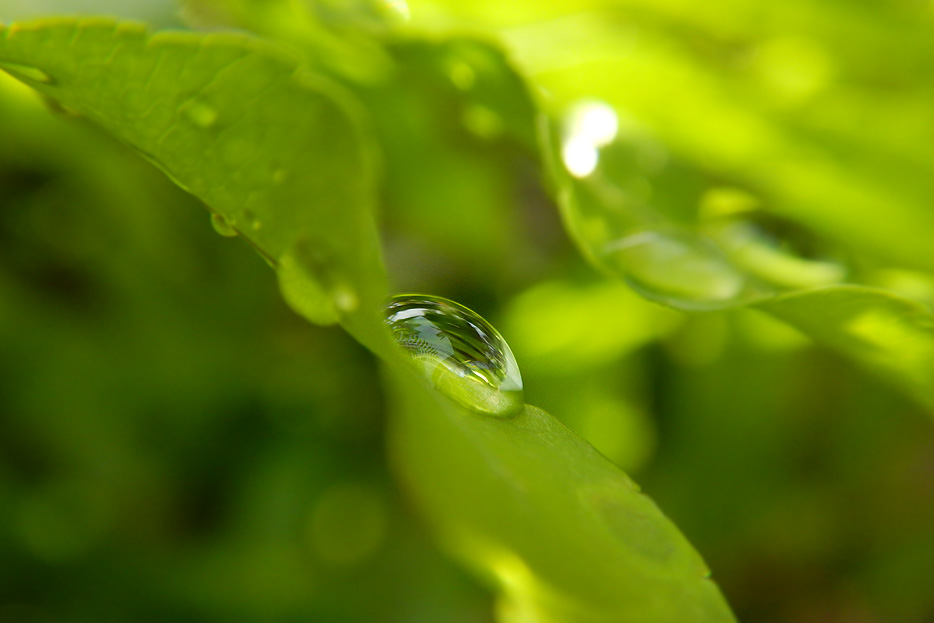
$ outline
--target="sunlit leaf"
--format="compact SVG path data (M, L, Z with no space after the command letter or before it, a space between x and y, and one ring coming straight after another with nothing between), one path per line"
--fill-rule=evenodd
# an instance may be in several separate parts
M390 434L393 458L400 473L449 550L483 574L499 591L501 621L550 623L636 621L648 623L674 621L725 622L734 620L700 557L659 509L634 483L593 448L547 413L530 406L513 418L488 418L425 390L400 370L392 371L394 417Z
M59 19L9 26L0 31L0 67L66 107L84 115L141 152L181 186L208 204L221 230L241 235L284 274L283 286L288 300L312 320L325 323L352 319L356 310L375 310L384 293L372 214L373 166L353 100L335 84L300 68L299 60L258 39L240 35L169 32L149 36L141 25L98 19L73 20ZM375 332L369 341L381 339Z
M798 328L823 343L883 374L909 390L916 397L930 408L934 408L934 314L926 306L878 289L858 286L833 286L825 288L787 294L759 304L760 308Z

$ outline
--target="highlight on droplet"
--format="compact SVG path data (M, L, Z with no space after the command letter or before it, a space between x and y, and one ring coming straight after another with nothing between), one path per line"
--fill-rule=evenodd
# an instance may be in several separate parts
M569 173L575 177L582 178L589 176L596 170L600 158L599 149L610 143L616 138L619 128L619 119L612 107L603 102L587 100L574 105L564 117L562 135L562 160Z

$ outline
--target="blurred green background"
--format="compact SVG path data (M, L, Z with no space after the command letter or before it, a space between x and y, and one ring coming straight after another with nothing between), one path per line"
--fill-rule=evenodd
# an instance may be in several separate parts
M532 3L238 1L133 3L0 0L0 21L54 14L108 14L145 20L157 26L244 27L314 53L323 69L349 82L368 109L383 162L380 211L387 264L395 290L430 292L462 302L490 319L510 343L522 370L527 400L561 419L638 480L702 553L740 620L750 623L931 623L934 619L934 432L929 412L885 383L771 318L749 309L686 315L648 303L587 265L564 231L535 145L533 104L558 117L572 102L597 97L646 130L680 163L656 193L682 207L698 181L752 191L771 210L809 225L852 257L855 275L930 303L934 127L934 5L921 2L723 2L710 6L667 0ZM489 593L443 557L393 481L383 446L384 407L376 365L368 353L340 330L310 326L282 304L273 273L246 244L215 235L205 209L138 156L0 74L0 621L490 622ZM529 81L532 96L505 63L508 58ZM280 17L314 15L310 26Z

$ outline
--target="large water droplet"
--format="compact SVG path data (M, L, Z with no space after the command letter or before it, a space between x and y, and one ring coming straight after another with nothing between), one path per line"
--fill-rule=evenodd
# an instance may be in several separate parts
M413 356L436 387L449 397L472 410L499 417L509 417L519 412L524 406L522 379L515 358L506 342L494 328L476 313L450 300L426 295L400 295L392 298L386 307L386 322L391 328L396 341Z
M710 240L695 233L671 228L664 230L647 230L638 232L607 245L604 256L610 267L621 271L631 286L647 298L678 308L697 310L722 308L734 303L744 292L746 281L744 274L734 267L719 248Z
M307 241L300 241L290 251L279 258L277 271L280 288L287 303L300 314L312 322L323 325L335 324L346 314L353 312L359 305L359 298L351 282L346 278L330 248L324 243L313 244Z
M211 223L216 232L222 236L229 237L236 237L238 234L232 223L223 216L217 213L211 212Z
M36 82L46 84L53 84L54 80L48 73L34 66L8 61L0 61L0 68L18 79L22 79L28 82Z
M724 250L734 264L770 285L779 288L807 288L838 283L846 277L847 267L840 257L813 233L794 223L760 211L739 213L735 216L716 220L706 224L705 228Z

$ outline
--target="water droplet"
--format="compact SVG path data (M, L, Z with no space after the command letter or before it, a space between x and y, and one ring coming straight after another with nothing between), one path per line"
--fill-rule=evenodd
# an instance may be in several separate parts
M355 289L339 267L332 251L324 244L313 244L307 241L300 241L290 251L278 259L278 277L280 288L287 303L300 314L316 324L329 325L339 322L343 315L351 313L359 307L359 298Z
M522 380L515 358L506 342L494 328L476 313L450 300L427 295L401 295L391 298L386 308L386 322L391 328L396 341L421 364L427 376L441 392L470 409L498 417L508 417L516 414L524 405Z
M54 84L54 79L46 72L36 67L19 63L7 61L0 61L0 68L16 78L30 82L35 82L45 84Z
M223 216L217 213L211 212L211 223L215 231L222 236L229 237L236 237L238 234L232 223Z
M631 286L647 298L678 308L697 310L722 308L734 303L744 292L746 281L745 275L735 268L720 249L710 240L697 234L672 228L664 230L647 230L638 232L608 244L605 250L605 259L611 267L621 271Z
M208 128L216 123L219 115L218 111L214 108L202 102L196 101L190 101L184 110L186 116L196 125L203 128Z
M846 277L847 269L844 262L815 235L797 224L760 211L753 211L739 214L733 217L715 220L706 224L705 228L724 250L734 264L770 285L779 288L807 288L838 283Z

